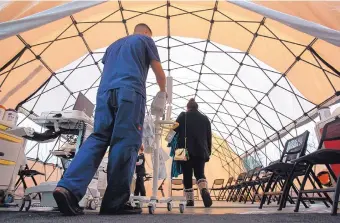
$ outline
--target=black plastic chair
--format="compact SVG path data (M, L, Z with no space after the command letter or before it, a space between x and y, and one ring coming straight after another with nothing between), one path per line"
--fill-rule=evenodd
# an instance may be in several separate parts
M229 195L231 188L232 190L233 185L232 184L234 180L234 177L229 177L227 182L226 184L221 191L219 195L219 196L218 200L222 200L226 197L227 191Z
M216 200L219 200L220 198L221 193L224 188L224 179L215 179L211 188L210 189L210 194L212 194L211 192L213 192L214 195L213 196L211 195L211 197L215 197ZM218 193L217 195L215 194Z
M260 202L262 198L262 194L259 193L260 189L261 189L263 193L267 184L273 173L265 170L261 169L258 175L254 181L253 182L253 189L254 191L252 201L252 203L253 205L256 200L256 198L260 199ZM269 163L269 166L275 163L280 162L280 160L276 160L278 161L273 161Z
M253 168L253 174L252 176L249 180L244 183L244 188L241 194L242 197L241 197L244 201L245 204L248 200L248 199L253 200L253 199L255 195L256 190L255 186L259 184L259 178L262 167L261 165L260 167Z
M291 186L297 195L298 192L297 187L292 183L286 186L287 180L291 178L293 179L291 182L295 179L300 183L298 176L303 176L306 171L306 165L298 165L295 172L294 171L294 176L290 176L291 172L294 168L294 164L293 160L304 156L307 148L307 143L309 135L309 131L305 131L304 133L287 141L284 148L280 161L272 164L264 168L265 171L272 172L272 174L267 184L266 185L265 190L262 196L261 202L259 208L261 209L266 201L267 197L269 196L268 204L271 197L279 195L279 203L283 198L283 197L288 199L288 196L282 196L284 188L290 190ZM280 186L278 190L275 190L276 186ZM304 206L307 208L308 206L303 202Z
M295 210L293 211L298 212L300 204L304 200L318 200L327 201L332 204L332 215L337 215L337 211L339 199L340 191L340 176L337 178L334 172L330 166L332 164L340 164L340 149L323 149L322 147L325 142L329 141L340 140L340 119L338 118L324 126L322 135L317 151L314 152L294 160L292 160L296 163L292 171L295 172L300 164L307 164L307 170L302 182L298 195ZM320 164L325 164L330 174L336 183L336 186L334 187L323 188L322 184L316 176L312 168L313 166ZM308 179L312 182L309 177L309 175L312 175L319 188L317 188L313 185L315 189L306 190L304 189ZM301 195L310 193L318 193L320 197L304 197ZM329 197L328 192L334 192L333 196L333 200ZM324 197L320 196L320 192L324 194ZM286 189L285 194L286 196L287 191ZM288 179L291 181L293 179Z
M245 178L247 175L247 173L245 172L241 173L240 173L236 180L234 185L231 186L229 194L226 200L227 201L235 201L236 199L235 194L236 196L235 191L236 193L240 190L242 182L244 182Z
M255 169L253 169L248 171L245 178L243 182L241 182L238 191L238 193L236 193L236 197L238 200L240 202L247 199L245 196L246 195L246 191L248 187L253 179L253 177L255 173ZM248 193L247 195L249 195Z

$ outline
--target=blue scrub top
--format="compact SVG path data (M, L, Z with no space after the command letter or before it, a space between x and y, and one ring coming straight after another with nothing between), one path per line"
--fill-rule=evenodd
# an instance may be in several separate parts
M143 35L135 34L136 35L131 35L118 40L109 46L106 51L102 60L104 68L101 81L99 87L98 92L104 92L112 89L124 87L132 88L145 97L146 97L146 81L149 68L152 60L160 61L156 45L152 38Z

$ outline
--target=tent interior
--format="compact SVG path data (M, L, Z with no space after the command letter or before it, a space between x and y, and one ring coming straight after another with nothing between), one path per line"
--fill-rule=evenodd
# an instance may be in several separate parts
M16 109L19 114L18 127L32 127L37 133L47 130L32 121L43 112L71 110L80 92L95 104L103 67L101 61L107 47L115 41L133 33L134 26L139 23L146 23L151 27L165 73L173 78L173 98L171 119L175 121L179 114L186 109L186 104L191 97L199 103L199 110L210 119L213 133L213 147L212 156L206 167L206 175L210 185L217 179L228 179L258 166L266 167L270 163L279 159L288 140L308 130L310 134L307 147L307 153L315 152L319 143L315 127L320 120L319 111L320 107L330 107L331 113L337 112L340 86L339 72L340 68L340 23L339 2L327 1L294 2L288 1L177 1L156 0L150 1L12 1L0 2L0 104L7 108ZM43 143L27 140L25 148L28 166L46 175L36 177L37 182L58 181L64 171L60 160L49 152L58 149L65 143L65 138L59 137L49 143ZM150 68L147 80L147 113L149 113L152 100L158 91L155 75ZM153 174L151 156L147 155L147 172ZM162 148L169 154L164 130L162 137ZM146 181L147 194L151 193L152 181ZM169 176L172 159L166 163ZM15 194L22 195L25 191L20 187ZM326 168L318 165L316 173ZM169 180L165 180L164 187L168 186ZM28 179L28 186L34 185Z

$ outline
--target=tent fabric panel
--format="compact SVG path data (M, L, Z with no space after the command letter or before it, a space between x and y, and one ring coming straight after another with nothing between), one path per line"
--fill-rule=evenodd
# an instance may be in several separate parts
M257 1L255 3L269 8L275 10L291 15L300 17L300 18L320 24L335 30L340 30L340 16L339 12L340 2L338 1Z
M34 61L26 64L16 69L11 71L6 80L4 85L1 87L1 91L0 104L4 105L7 108L12 108L12 109L16 108L18 102L21 102L25 97L29 96L35 92L51 75L51 74L43 65L38 59Z
M255 25L233 23L221 23L215 22L212 26L209 21L206 20L213 11L206 10L203 12L195 13L197 16L189 14L178 15L170 20L170 27L171 25L170 33L173 37L172 31L180 33L177 29L179 23L184 24L187 20L198 21L202 24L206 24L202 30L195 30L191 33L197 33L203 36L199 38L205 39L208 38L208 32L211 26L213 31L219 25L227 27L236 27L232 28L220 29L221 31L226 30L231 33L244 31L249 34L248 41L246 38L240 39L244 36L247 36L247 33L233 38L230 34L217 43L225 45L227 44L237 48L236 50L246 51L251 41L254 39L254 44L250 46L250 51L258 49L265 48L269 41L274 45L273 50L276 53L277 59L273 62L280 61L273 71L277 70L284 73L287 71L287 77L290 78L293 71L297 68L297 72L292 76L302 78L301 74L307 70L310 74L312 80L306 78L302 81L316 81L321 77L326 77L319 74L324 72L317 67L308 65L308 66L312 67L307 69L302 66L300 68L300 63L305 65L305 62L299 60L295 65L296 56L304 51L305 51L306 45L309 45L313 41L314 37L301 33L291 28L274 21L270 19L266 19L265 23L267 31L266 35L271 35L271 38L259 36L261 37L256 37L251 34L257 30L256 26L260 24L256 21ZM122 23L111 23L110 18L111 16L107 18L107 23L98 24L84 32L83 39L79 36L72 37L72 35L76 35L77 31L76 27L80 26L84 20L80 20L75 24L72 23L72 17L68 17L52 22L55 24L56 32L48 32L48 35L44 36L43 27L40 27L20 34L21 42L26 42L30 45L33 44L33 46L30 50L34 52L35 55L41 54L41 57L36 62L41 62L44 68L49 69L49 72L56 72L67 64L74 60L74 57L78 58L89 52L108 45L117 38L122 37L126 35L125 25ZM263 96L260 93L256 94L254 90L236 90L244 85L243 84L238 76L234 81L234 86L231 87L230 92L238 102L242 102L251 106L251 107L255 106L255 99L259 100ZM211 105L206 108L209 112L215 111L214 103L220 102L223 95L216 92L213 93L209 96L203 92L209 88L203 83L193 83L194 88L198 85L200 90L197 95L200 99L205 99L201 102ZM250 140L246 132L244 134L247 139L246 141L241 134L244 130L233 132L228 139L229 142L236 145L235 151L241 155L245 150L249 150L252 146L245 142ZM149 15L144 14L139 16L142 20L144 17L146 21L151 21L155 22L152 26L153 30L161 35L166 36L167 34L166 26L167 20L163 18L159 18ZM228 132L234 130L231 126L226 127L227 122L223 120L227 117L221 114L217 114L220 123L216 124L221 132L222 137L228 137ZM327 88L325 94L322 94L323 100L318 98L315 99L312 93L319 93L308 90L304 95L309 99L322 101L330 96L329 89L327 82L322 79L320 88L325 87ZM140 13L128 12L129 8L125 7L125 11L122 13L133 19L127 21L127 29L129 34L133 28L134 24L140 18L133 16ZM150 5L143 7L143 11L145 12L149 10L154 13L159 14L164 14L164 7L154 10L150 10L161 5L161 4L150 3ZM277 115L272 118L275 122L275 129L277 130L281 128L281 126L287 124L287 119ZM267 63L271 66L273 65L268 62L273 53L268 50L268 54L264 56L264 60L259 54L251 53L257 58ZM238 92L245 91L245 94L253 93L255 97L253 101L248 101L240 97ZM48 87L41 92L59 85L58 81L54 76L46 86ZM59 36L51 46L47 46L50 44L45 42L47 48L45 51L44 47L34 46L42 41L48 41L53 40L58 36ZM65 82L66 87L61 86L57 88L63 89L66 95L67 95L78 89L65 89L70 84ZM178 99L179 108L185 106L188 96ZM245 53L239 57L232 56L236 61L236 66L244 60ZM78 45L76 51L77 55L69 52L69 50L74 44ZM98 32L105 34L102 39L98 42ZM193 80L197 80L198 73L192 72ZM103 17L98 19L101 20L112 11L111 9L106 12L108 13L103 13ZM35 37L39 34L43 37L39 41L35 41ZM251 64L256 67L257 66L254 61L248 60L247 65ZM40 81L37 86L41 86L42 83L50 77L46 76L44 80ZM42 107L41 103L45 101L40 99L40 108L34 110L41 111ZM337 76L332 76L333 80L330 82L337 82ZM86 19L94 24L95 24L89 15ZM170 68L174 68L172 65L180 67L172 61ZM232 114L236 115L243 114L243 111L234 113ZM116 17L112 20L119 20L119 15L115 14ZM114 28L103 28L106 27L114 27L117 26L121 26L115 30ZM85 45L85 41L90 44L89 49ZM56 55L59 55L57 63L54 59ZM266 131L272 135L273 130L269 131L267 127ZM32 59L25 56L22 60L27 60ZM282 119L286 120L282 125L279 121ZM112 32L108 35L105 35L112 30L121 32ZM282 60L282 57L287 58L291 58L291 60ZM204 9L209 9L212 5L207 5ZM304 86L301 83L301 87L296 87L302 92L301 88ZM211 36L211 41L215 41L215 37ZM69 36L73 38L62 39L61 37L69 37ZM69 54L64 58L65 51ZM60 36L59 35L66 29L65 33ZM321 40L319 40L314 43L315 46ZM236 125L241 121L236 119ZM80 15L87 10L77 13ZM185 11L190 11L194 9L185 9ZM177 21L173 19L183 17ZM285 35L285 33L289 33L291 31L291 35ZM161 29L159 24L164 24ZM204 46L199 47L204 50ZM295 86L294 78L292 82ZM46 94L44 94L45 100L46 102ZM245 126L242 122L240 126ZM230 3L222 3L224 4L228 5ZM293 53L289 51L292 48ZM29 91L33 93L34 89ZM258 17L263 18L260 14ZM238 29L243 31L235 31ZM324 57L330 56L326 54ZM209 64L205 64L205 68ZM174 74L174 70L170 73ZM260 137L264 137L263 133ZM239 6L232 6L237 8ZM299 42L297 44L292 42ZM327 43L328 44L334 48L335 47ZM291 44L290 47L286 45ZM172 48L170 52L174 51ZM274 50L278 48L277 52ZM189 21L187 25L190 25ZM54 81L52 86L52 80ZM229 110L231 108L227 106ZM231 18L226 18L230 20ZM221 55L226 56L226 54Z
M69 1L64 0L62 1L15 1L3 2L4 4L2 8L1 6L1 2L0 5L0 22L4 22L18 19L41 12L60 5L64 4Z
M94 1L90 2L82 1L73 1L50 9L36 14L31 15L27 17L16 20L5 22L0 24L0 39L7 38L11 36L16 35L25 31L30 30L49 23L60 19L98 4L103 3L100 1Z
M296 17L266 8L249 1L235 1L233 0L228 2L230 2L239 6L250 10L258 13L264 16L275 20L300 31L324 40L333 44L340 47L340 31L333 30L324 26Z
M335 94L335 90L339 88L339 77L334 78L337 81L329 81L325 74L322 70L315 67L303 61L298 61L287 74L288 79L292 82L297 89L308 99L313 98L312 102L318 104L322 103L325 99L329 98ZM335 89L332 89L334 85Z
M78 57L82 56L89 50L93 51L97 49L108 45L117 39L126 35L126 31L122 23L105 23L98 24L85 32L84 37L90 44L90 49L86 49L84 44L82 45L80 36L63 40L58 39L51 45L59 44L58 49L47 49L41 56L47 60L46 65L54 71L59 69L76 59ZM296 57L289 51L288 47L278 40L258 36L251 48L251 54L263 61L280 72L285 72ZM211 40L221 44L228 45L240 50L244 51L249 43L253 38L252 34L242 26L235 23L220 23L216 22L212 27L212 31ZM211 23L199 17L189 14L185 14L174 17L170 20L170 27L177 27L175 28L170 28L172 35L196 37L202 39L206 39ZM21 35L24 40L31 45L46 41L52 41L66 29L74 29L78 24L73 25L71 18L66 17L51 23L23 33ZM306 44L313 39L311 36L304 34L270 19L267 19L265 23L272 32L279 38L285 38ZM118 9L117 2L108 2L77 13L73 18L86 19L86 21L99 21L112 13L112 10L107 4L114 6ZM137 18L151 24L154 31L155 35L167 35L166 19L162 18L155 19L154 16L144 14L126 21L129 34L133 28L133 24L137 22ZM260 20L262 16L255 13L245 14L246 10L232 4L233 10L240 11L237 18L244 21ZM207 2L201 5L198 5L193 9L188 8L193 4L179 2L174 4L186 11L205 9L211 9L213 4ZM142 12L146 12L159 7L157 10L161 10L162 2L150 2L147 4L137 4L140 8L135 9ZM332 50L336 53L331 55L324 53L323 46L319 45L316 50L320 50L326 61L331 57L333 62L340 50ZM326 99L326 97L314 96L315 92L311 92L304 95L310 100L316 103ZM219 2L218 8L221 12L228 7L231 3L223 2ZM86 11L91 11L95 8L102 10L102 19L95 13L90 14ZM245 34L238 36L232 35L228 32L222 31L230 27L233 32L242 32ZM131 9L135 2L123 2L123 7L127 10ZM17 101L12 100L14 105L25 99L25 95L21 95L24 97ZM191 22L197 22L201 24L200 26L191 26ZM76 47L76 50L69 51L70 46ZM104 35L100 35L101 41L98 41L98 32ZM36 88L43 82L35 82ZM12 49L9 49L9 54L15 54ZM85 6L73 5L78 9ZM62 53L68 50L67 57ZM215 35L217 29L221 35ZM335 48L328 43L329 48ZM52 58L58 56L58 61ZM268 49L270 43L272 48ZM76 22L83 22L82 19ZM176 21L176 17L181 18ZM243 14L244 18L239 17ZM68 3L62 6L72 4ZM37 18L37 15L32 16ZM212 16L212 9L210 12Z
M339 61L340 55L340 47L335 47L329 43L325 41L321 40L318 40L313 46L313 47L318 54L333 67L339 72L340 70L340 65Z
M1 52L0 61L0 67L2 67L16 56L25 46L16 36L14 36L0 41L0 47L2 54ZM3 76L3 73L7 71L13 67L13 63L12 66L10 65L4 70L0 72L0 75Z

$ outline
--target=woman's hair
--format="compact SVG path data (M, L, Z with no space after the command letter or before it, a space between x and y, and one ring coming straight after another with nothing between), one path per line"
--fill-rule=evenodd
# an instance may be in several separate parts
M187 109L190 111L194 111L198 110L198 105L194 98L192 98L188 101L187 105Z

